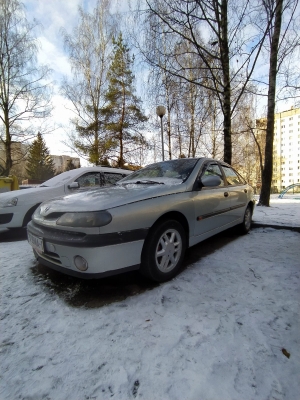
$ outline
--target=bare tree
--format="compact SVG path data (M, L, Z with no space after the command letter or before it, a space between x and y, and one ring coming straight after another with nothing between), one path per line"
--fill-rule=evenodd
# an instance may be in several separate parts
M252 31L249 35L248 30L252 19L258 12L257 7L246 0L232 3L227 0L214 1L206 0L146 0L147 7L142 13L149 21L148 25L158 38L163 29L167 38L168 43L166 47L168 51L167 56L168 62L164 69L174 75L192 83L203 87L212 92L217 99L223 115L224 161L231 163L232 155L231 130L231 119L239 100L245 91L253 73L256 63L269 28L267 24L263 33L259 31ZM151 46L139 46L144 56L150 64L160 67L158 61L162 47L154 40ZM187 67L184 62L189 53L198 59L198 65L193 66L194 70L202 69L202 73L193 73L192 78L186 73Z
M51 113L49 85L46 80L50 72L49 68L45 66L38 66L36 57L38 49L38 44L34 32L38 24L36 21L29 23L26 18L25 12L22 3L17 0L0 0L0 115L0 119L3 125L0 130L0 134L1 144L4 149L5 154L0 173L5 175L9 174L13 164L17 162L16 157L13 157L13 141L26 142L32 135L31 123L37 119L43 119Z
M61 89L62 93L72 103L72 110L75 116L71 121L76 131L69 134L69 142L65 143L67 145L79 155L96 165L103 163L109 156L113 144L110 139L105 133L100 110L105 105L105 100L104 95L107 88L107 82L106 77L109 64L109 57L112 51L112 38L115 31L115 24L109 10L110 4L110 0L98 0L94 11L90 14L79 8L79 23L72 33L62 30L66 50L68 51L74 79L70 80L64 78Z

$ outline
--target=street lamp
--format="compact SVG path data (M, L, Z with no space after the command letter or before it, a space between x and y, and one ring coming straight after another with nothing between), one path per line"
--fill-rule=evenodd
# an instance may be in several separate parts
M164 106L158 106L156 109L156 114L160 117L161 121L161 132L162 150L162 159L164 162L164 149L163 132L163 124L162 119L165 114L166 114L166 110Z

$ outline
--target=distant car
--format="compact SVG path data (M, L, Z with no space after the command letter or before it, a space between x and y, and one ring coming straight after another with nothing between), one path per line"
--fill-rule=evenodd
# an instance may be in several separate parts
M138 270L152 280L162 282L173 278L179 271L186 249L223 230L238 225L241 232L246 234L249 230L255 203L252 189L235 170L223 162L205 158L187 158L156 163L139 170L124 178L113 186L45 202L36 211L27 227L28 239L39 262L54 269L70 275L86 278L102 277L131 270Z
M73 194L79 191L84 191L89 189L111 184L115 184L119 180L131 173L133 171L107 167L81 167L83 168L74 169L60 174L48 180L41 185L31 188L23 189L2 193L0 195L0 229L6 228L10 229L15 228L25 227L30 220L33 213L36 209L43 201L51 199L55 197L69 194Z

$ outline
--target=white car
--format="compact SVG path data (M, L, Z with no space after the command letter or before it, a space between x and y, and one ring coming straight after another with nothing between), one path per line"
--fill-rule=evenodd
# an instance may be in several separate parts
M25 227L30 220L33 213L42 202L57 197L75 193L93 188L97 188L113 184L133 171L127 170L100 166L98 167L84 167L68 171L60 174L50 179L37 187L0 193L0 230Z

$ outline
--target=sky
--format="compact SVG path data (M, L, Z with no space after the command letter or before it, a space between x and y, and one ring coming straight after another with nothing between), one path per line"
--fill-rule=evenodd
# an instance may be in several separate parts
M54 90L53 102L54 108L51 118L51 121L56 127L55 131L45 136L44 138L51 154L56 155L67 154L73 156L78 156L69 149L62 144L62 138L66 137L65 129L59 126L68 126L70 118L72 118L72 113L65 107L69 106L66 100L59 94L59 88L62 77L71 75L71 70L67 55L64 51L62 37L59 29L64 28L71 32L72 28L76 25L78 6L80 5L84 6L81 0L66 0L62 1L58 0L40 1L42 0L26 0L22 2L25 5L27 18L30 20L37 19L41 24L40 29L36 32L39 44L38 62L43 65L47 64L52 70L51 80L53 84Z
M49 271L36 263L31 248L25 239L3 241L0 234L1 267L0 272L0 314L1 328L0 351L0 400L22 399L41 400L91 399L98 400L114 399L121 400L139 399L148 400L236 400L298 399L300 390L300 345L299 341L300 287L299 241L300 237L300 199L298 194L298 199L290 198L279 199L272 195L270 207L256 207L253 220L265 226L252 229L248 235L240 236L224 233L203 242L188 251L186 267L175 279L162 284L153 284L141 290L138 275L129 275L95 281L82 281L75 278L63 279L59 273ZM270 228L267 224L298 227L298 231Z

